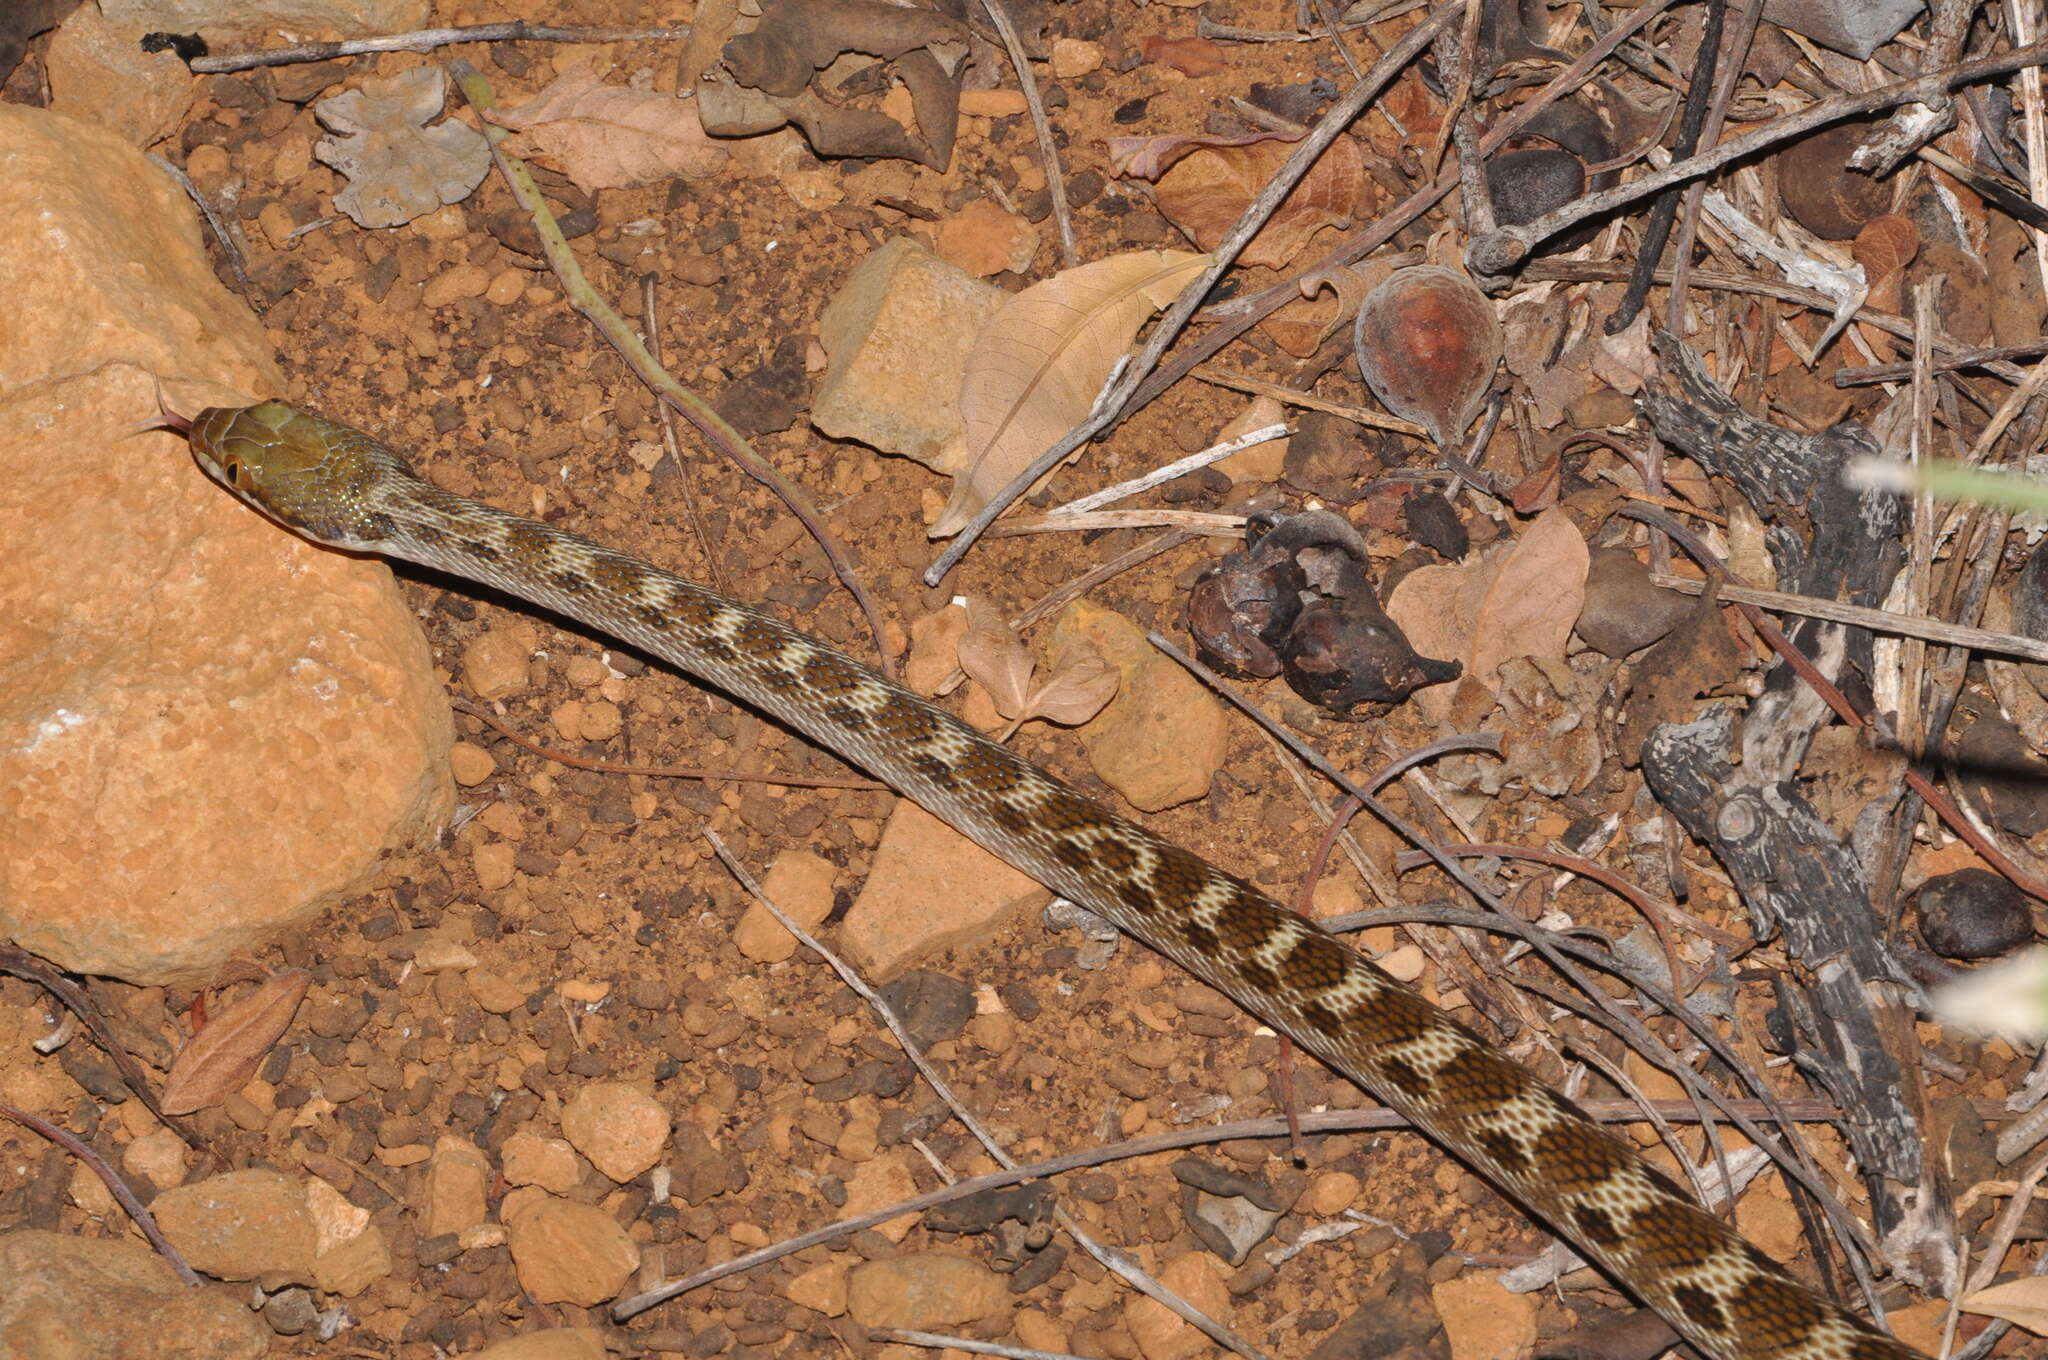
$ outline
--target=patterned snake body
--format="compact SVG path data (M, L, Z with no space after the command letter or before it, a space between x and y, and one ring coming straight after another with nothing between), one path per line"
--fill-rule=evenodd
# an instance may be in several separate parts
M1374 1093L1557 1228L1714 1360L1913 1360L1919 1354L1820 1297L1708 1213L1636 1151L1524 1069L1358 955L1243 882L1085 798L940 709L801 631L694 583L560 529L447 492L417 478L399 456L362 432L271 402L245 408L208 408L192 420L189 439L205 471L291 531L329 546L401 559L496 587L656 656L769 713L880 777L1006 861L1157 949Z

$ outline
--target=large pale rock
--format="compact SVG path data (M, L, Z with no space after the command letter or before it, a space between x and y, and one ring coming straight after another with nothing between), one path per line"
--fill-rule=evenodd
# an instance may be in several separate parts
M161 26L149 21L120 26L109 22L96 4L77 8L51 38L46 62L53 110L107 126L135 146L147 148L172 132L194 97L198 80L171 51L144 52L140 40L144 33Z
M1007 865L910 801L899 800L886 825L870 873L841 927L840 940L845 956L877 982L888 981L934 954L993 933L1015 914L1046 904L1052 895L1034 880Z
M1193 677L1146 641L1143 630L1116 612L1081 599L1062 610L1047 646L1054 657L1076 640L1091 644L1120 674L1119 692L1098 715L1076 730L1095 772L1133 806L1152 813L1203 797L1227 753L1227 726L1221 704Z
M156 1360L256 1360L267 1352L270 1332L231 1291L221 1288L190 1289L145 1243L131 1239L87 1239L50 1231L18 1230L0 1236L0 1360L121 1360L144 1355Z
M507 1208L508 1245L520 1283L538 1303L572 1303L591 1308L616 1296L639 1264L640 1248L613 1219L598 1207L552 1197L537 1191L523 1191L529 1198Z
M67 968L147 984L204 981L231 950L253 948L361 888L386 846L410 841L443 818L452 801L445 756L453 730L423 639L386 567L308 546L237 503L198 472L179 438L126 433L155 410L155 376L184 408L276 394L283 388L256 320L217 283L203 256L190 205L172 183L113 132L34 108L0 104L0 218L16 224L0 241L6 340L0 347L0 649L0 935Z
M476 1353L473 1360L605 1360L607 1353L602 1332L595 1328L571 1327L544 1329L497 1342Z
M252 1168L225 1173L163 1192L150 1206L161 1230L194 1269L224 1280L259 1280L267 1290L315 1282L315 1261L321 1250L321 1227L308 1200L306 1183L275 1171Z
M958 472L965 461L964 428L957 401L964 362L983 325L1008 296L1000 289L980 282L908 238L897 237L875 250L857 267L821 313L818 335L829 361L811 408L811 421L819 431L915 459L945 476Z
M947 1328L962 1323L1007 1316L1013 1305L1004 1277L967 1258L941 1251L928 1251L863 1263L851 1272L848 1284L848 1311L862 1326L919 1330Z

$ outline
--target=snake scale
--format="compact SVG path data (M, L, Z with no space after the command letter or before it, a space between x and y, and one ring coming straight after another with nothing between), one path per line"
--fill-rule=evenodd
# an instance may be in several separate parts
M242 408L207 408L191 420L188 437L204 471L285 528L323 545L407 561L500 589L662 659L762 710L870 771L1004 860L1158 950L1371 1091L1559 1230L1714 1360L1911 1360L1919 1354L1821 1297L1700 1207L1659 1169L1536 1077L1353 951L1240 880L1098 805L947 713L807 634L739 602L577 535L443 490L415 476L403 459L367 434L273 401Z

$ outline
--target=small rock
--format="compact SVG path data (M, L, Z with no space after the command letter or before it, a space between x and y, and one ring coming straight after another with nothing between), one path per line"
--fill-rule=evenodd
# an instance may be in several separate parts
M1054 39L1051 49L1051 65L1055 77L1060 80L1072 80L1100 69L1104 62L1104 50L1100 44L1075 38L1060 37Z
M1051 898L1048 890L991 855L908 800L898 800L885 827L866 882L840 927L840 944L847 957L876 981L887 982L923 959L966 942L987 937L1015 914L1041 906Z
M450 1135L441 1135L428 1162L425 1203L419 1223L419 1235L428 1237L460 1233L488 1218L489 1165L483 1153L470 1140Z
M438 937L431 937L421 943L415 953L413 961L416 967L426 973L460 972L475 967L479 959L470 949L452 940Z
M308 1204L306 1183L272 1170L248 1169L223 1174L171 1189L158 1196L151 1207L161 1229L195 1269L228 1281L256 1280L267 1289L317 1282L313 1264L319 1249L319 1233Z
M350 1239L323 1252L314 1262L315 1286L326 1293L353 1298L393 1272L394 1263L388 1240L380 1227L372 1224Z
M865 1214L912 1197L919 1193L916 1182L902 1157L896 1151L859 1164L845 1181L846 1199L839 1211L848 1216ZM910 1213L880 1223L873 1231L892 1242L902 1242L917 1223L921 1215Z
M582 1172L573 1148L566 1140L519 1132L507 1139L502 1150L502 1169L506 1180L514 1186L537 1186L559 1195L566 1195L581 1182Z
M474 1354L471 1360L606 1360L604 1333L593 1327L559 1327L530 1332L495 1343Z
M1983 869L1967 868L1927 879L1914 894L1921 936L1931 950L1942 957L1962 960L1995 958L2012 951L2032 938L2034 931L2032 916L2026 897L2004 877Z
M1005 271L1021 274L1029 270L1039 246L1040 232L1026 220L1007 212L985 199L975 199L939 225L936 241L937 254L975 278L986 278Z
M508 1242L519 1282L536 1301L593 1307L614 1297L639 1265L640 1249L609 1214L598 1208L528 1190L530 1196L507 1221Z
M766 896L806 930L815 930L827 919L834 905L836 886L842 868L809 851L785 850L777 856L761 883ZM745 957L761 963L781 962L795 955L799 941L759 902L751 900L734 931L734 944Z
M160 1191L175 1187L183 1181L190 1149L182 1137L168 1128L159 1128L136 1139L122 1153L122 1164L125 1169L143 1176Z
M1284 1214L1284 1209L1263 1207L1242 1195L1224 1197L1195 1190L1188 1214L1190 1222L1205 1245L1234 1267L1244 1264L1253 1249L1268 1237Z
M750 1182L745 1156L735 1147L716 1147L697 1124L686 1121L677 1126L673 1142L674 1193L692 1205L701 1204L716 1196L745 1189Z
M451 747L449 760L451 773L457 784L464 787L472 787L491 777L496 771L496 762L486 750L467 742L458 742Z
M133 12L117 22L97 4L73 9L51 38L44 55L51 111L106 126L136 148L147 148L175 131L198 87L178 55L168 51L145 52L140 41L144 33L160 25L151 14Z
M1004 1277L971 1260L943 1251L926 1251L864 1263L850 1271L847 1312L862 1326L919 1330L948 1329L964 1323L1006 1316L1012 1302Z
M471 850L472 868L482 889L487 892L495 892L508 886L513 880L517 865L517 850L515 846L503 841L478 842Z
M494 626L470 640L463 649L461 667L464 680L472 692L486 701L496 701L512 697L524 691L529 685L529 659L538 642L537 632L530 623L519 621Z
M1692 598L1651 584L1648 568L1630 550L1610 548L1593 552L1586 582L1584 603L1574 629L1587 644L1608 657L1621 659L1664 638L1686 618L1694 606Z
M188 1287L154 1251L140 1240L83 1238L60 1232L20 1229L0 1235L0 1354L11 1360L98 1360L102 1357L167 1356L166 1338L176 1338L176 1360L259 1360L269 1351L269 1332L246 1307L239 1290Z
M1145 1360L1186 1360L1209 1351L1211 1344L1203 1333L1159 1302L1147 1296L1136 1296L1125 1307L1123 1316ZM1159 1274L1160 1283L1212 1318L1228 1323L1231 1307L1226 1274L1214 1257L1205 1252L1187 1252L1169 1262Z
M595 1082L581 1088L562 1110L562 1128L571 1145L612 1180L624 1184L656 1164L669 1135L672 1120L662 1106L637 1085L621 1082Z
M426 283L421 294L421 304L430 309L442 307L463 299L482 296L490 285L491 277L485 270L475 264L462 263L444 270Z
M1491 1276L1469 1273L1435 1284L1430 1293L1450 1342L1452 1360L1495 1360L1531 1354L1537 1340L1537 1312L1540 1294L1512 1294Z
M1338 1171L1324 1173L1316 1178L1310 1189L1309 1210L1319 1217L1334 1217L1350 1207L1355 1202L1361 1186L1359 1178L1352 1173Z
M508 1014L524 1004L528 989L496 972L476 967L463 975L472 996L483 1010L496 1015Z
M821 434L858 440L882 451L910 457L945 476L963 467L965 435L958 405L958 375L983 325L1008 296L1002 290L977 281L908 238L896 236L874 251L857 267L821 313L817 338L830 359L812 404L811 421Z
M828 1317L838 1317L848 1309L850 1262L835 1259L812 1268L792 1279L783 1291L790 1302Z
M959 111L962 115L996 118L1017 116L1026 112L1028 106L1021 90L1001 88L983 90L965 91L959 97Z
M955 603L941 609L920 615L910 625L911 646L903 671L903 684L919 694L930 698L958 667L958 644L967 631L969 622L966 609Z
M1087 641L1118 670L1122 681L1117 694L1098 716L1076 729L1095 772L1136 808L1153 813L1205 796L1227 753L1227 728L1222 705L1195 679L1146 641L1142 630L1118 613L1085 600L1077 600L1061 611L1047 648L1055 656L1073 641Z

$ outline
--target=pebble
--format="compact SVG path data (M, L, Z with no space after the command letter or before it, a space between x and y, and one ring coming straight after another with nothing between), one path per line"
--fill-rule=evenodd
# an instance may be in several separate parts
M1053 73L1059 80L1072 80L1100 69L1104 65L1105 55L1102 45L1090 41L1061 37L1053 41L1050 54Z
M495 1015L505 1015L524 1005L527 989L495 972L482 968L473 968L464 974L464 978L474 999L483 1010Z
M228 1281L261 1280L270 1288L315 1282L313 1266L318 1250L318 1234L304 1182L273 1170L249 1169L225 1173L164 1191L150 1206L160 1228L195 1269Z
M466 947L454 941L438 937L429 937L420 943L414 954L413 962L417 968L429 973L456 972L465 971L476 966L478 962L476 955Z
M959 112L964 116L996 118L1013 116L1025 113L1028 106L1022 91L1013 89L991 89L993 90L965 91L959 96Z
M595 1082L581 1088L563 1109L561 1119L564 1134L572 1146L612 1180L624 1184L657 1164L672 1125L666 1110L650 1094L634 1084L619 1082Z
M496 762L489 752L469 742L457 742L451 747L449 761L452 776L458 784L464 787L472 787L491 777L496 771Z
M424 1205L417 1231L424 1237L458 1234L484 1221L488 1215L487 1196L490 1170L483 1152L467 1139L445 1134L437 1140L428 1163Z
M566 1140L521 1131L506 1139L501 1154L502 1171L507 1181L515 1186L537 1186L553 1193L566 1195L582 1181L582 1170L573 1148Z
M1426 957L1418 945L1408 944L1396 948L1375 961L1380 969L1398 981L1412 983L1422 976L1427 962Z
M508 1243L519 1282L537 1303L568 1303L591 1308L616 1296L639 1265L640 1250L617 1222L600 1208L525 1190L525 1198L507 1222Z
M1987 870L1968 868L1928 879L1915 893L1920 935L1932 951L1944 957L1961 960L1995 958L2018 947L2033 936L2033 919L2025 898L2008 880Z
M1124 1308L1125 1321L1145 1360L1189 1360L1208 1351L1210 1344L1205 1335L1158 1301L1146 1296L1136 1296ZM1231 1307L1226 1275L1218 1261L1207 1252L1193 1251L1174 1258L1159 1273L1160 1283L1212 1318L1228 1323Z
M558 1327L529 1332L497 1342L474 1354L471 1360L607 1360L604 1333L593 1327Z
M787 850L778 855L763 879L763 893L803 928L814 930L824 922L832 909L841 868L823 857L805 850ZM759 963L784 962L797 952L798 941L760 902L752 901L733 932L734 944L744 956Z
M144 1177L160 1191L182 1184L187 1166L188 1146L178 1134L167 1128L160 1128L135 1139L122 1153L122 1164L125 1169Z
M922 1330L941 1330L984 1319L1004 1317L1010 1311L1011 1299L1005 1278L974 1261L946 1252L928 1250L864 1263L850 1271L847 1312L862 1326Z
M537 643L537 633L529 623L518 621L494 627L472 639L463 649L461 664L464 681L473 693L488 702L514 697L529 686L529 658Z
M1503 1356L1529 1355L1537 1342L1537 1311L1541 1294L1512 1294L1489 1274L1464 1274L1431 1286L1431 1299L1443 1322L1453 1360L1498 1360Z
M257 225L272 246L281 250L287 245L297 224L292 212L281 203L274 201L265 206L257 218Z
M514 880L516 848L503 840L478 843L472 850L472 867L482 888L488 892L503 889Z
M491 284L491 276L478 265L463 263L444 270L426 283L421 296L422 305L428 309L435 309L463 299L482 296Z
M519 300L525 291L528 275L517 267L507 267L492 277L482 296L495 305L507 306Z
M1309 1208L1316 1216L1327 1218L1336 1216L1353 1205L1361 1187L1359 1177L1347 1172L1338 1171L1322 1173L1310 1186Z
M837 1317L845 1313L848 1307L850 1262L834 1259L814 1267L791 1280L784 1288L784 1296L792 1303L828 1317Z

